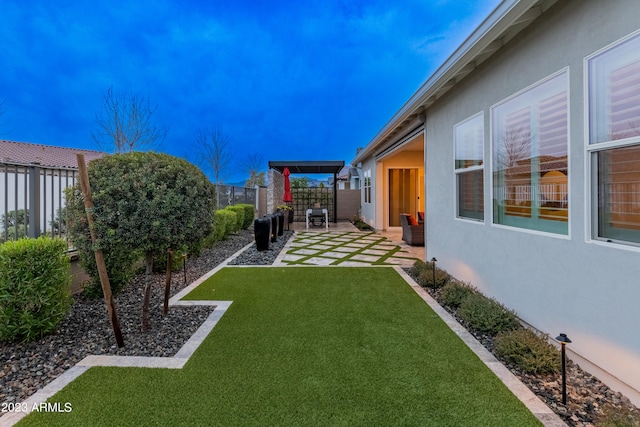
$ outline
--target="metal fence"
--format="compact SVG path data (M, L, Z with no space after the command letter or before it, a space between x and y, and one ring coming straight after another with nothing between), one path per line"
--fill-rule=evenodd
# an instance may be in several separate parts
M216 209L221 209L230 206L243 203L246 204L251 204L257 207L256 205L258 189L235 186L231 186L215 184L214 186L216 190Z
M45 234L54 237L64 237L63 209L65 205L64 189L76 183L78 171L70 168L54 168L33 164L0 163L0 190L3 194L0 198L0 241L15 240L21 237L37 237Z
M35 164L20 164L0 162L0 243L9 240L16 240L22 237L38 237L42 235L65 238L64 215L64 209L66 202L64 192L66 188L74 185L79 178L77 169L69 168L57 168L47 167ZM243 203L251 204L256 206L257 196L257 189L222 185L215 185L216 191L216 208L220 209L232 205Z

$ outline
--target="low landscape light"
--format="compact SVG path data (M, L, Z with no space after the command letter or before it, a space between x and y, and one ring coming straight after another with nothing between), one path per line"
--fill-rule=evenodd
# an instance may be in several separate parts
M572 342L565 333L561 333L556 339L561 343L561 355L562 377L562 401L563 405L566 405L567 398L566 397L566 344Z
M186 286L187 281L186 272L186 265L187 253L183 253L182 255L183 259L183 267L184 283Z
M436 265L437 259L434 257L433 256L431 260L432 264L432 268L433 280L432 285L435 289L436 285Z

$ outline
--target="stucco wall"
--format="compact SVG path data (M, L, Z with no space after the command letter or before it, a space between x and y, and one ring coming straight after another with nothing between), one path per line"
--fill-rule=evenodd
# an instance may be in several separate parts
M569 348L622 380L636 390L640 389L640 335L637 331L640 320L639 300L640 252L637 248L590 241L589 230L591 226L586 198L591 188L591 177L586 176L584 58L640 28L640 12L635 1L560 1L528 28L469 75L426 113L426 244L427 258L436 257L441 265L459 279L471 282L485 293L517 311L521 318L554 337L564 331L573 341ZM490 125L490 106L567 67L569 78L569 236L551 235L493 225L491 220ZM453 139L453 125L481 111L485 114L485 222L472 222L455 219L455 193Z
M357 216L360 209L360 190L338 190L336 194L337 202L337 220L351 220L355 216Z

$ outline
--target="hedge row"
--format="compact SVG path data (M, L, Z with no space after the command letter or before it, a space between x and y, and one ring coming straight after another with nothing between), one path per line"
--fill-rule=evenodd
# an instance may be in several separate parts
M239 205L230 206L214 211L213 232L207 242L208 247L214 243L225 239L232 234L244 229L248 229L253 223L255 212L254 206L250 204L237 204Z
M37 239L21 239L0 244L0 340L7 341L23 340L32 341L54 330L69 311L72 300L70 292L71 279L69 261L66 255L67 243L60 239L52 239L48 237L41 237Z

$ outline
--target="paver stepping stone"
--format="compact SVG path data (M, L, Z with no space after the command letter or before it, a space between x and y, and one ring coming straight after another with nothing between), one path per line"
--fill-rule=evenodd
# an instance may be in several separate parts
M371 266L371 263L366 262L352 261L345 261L339 264L342 267L354 267Z
M348 253L352 253L357 251L361 249L357 247L349 247L343 246L341 247L337 247L333 249L333 251L340 252Z
M350 242L352 243L347 243L343 246L348 247L350 247L363 248L368 246L368 244L364 243L354 242Z
M348 254L344 252L333 251L329 251L322 254L323 257L327 257L339 259L346 257Z
M385 260L386 264L387 263L395 265L404 266L411 266L415 263L416 259L414 258L406 258L390 257Z
M312 245L312 249L324 250L333 248L333 246L329 245L327 245L323 243L324 244L316 244Z
M335 246L343 244L343 242L335 241L331 240L327 240L322 242L323 245Z
M323 266L331 265L331 264L336 261L334 259L317 257L311 257L303 263L307 264Z
M303 255L297 255L288 253L287 255L286 253L282 259L282 261L297 261L306 257Z
M321 252L319 250L307 249L297 249L293 251L288 252L294 254L309 255L313 255L319 253L317 252Z
M372 263L378 261L380 257L379 256L375 256L360 254L356 254L351 258L352 260L365 261Z
M374 255L381 256L385 255L390 251L382 250L371 249L367 249L362 251L362 254L369 255Z

